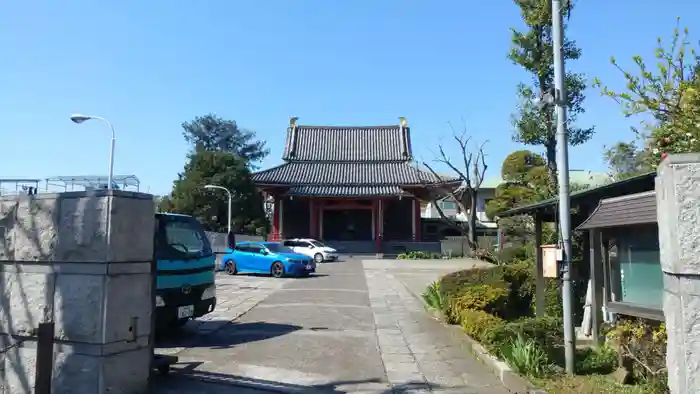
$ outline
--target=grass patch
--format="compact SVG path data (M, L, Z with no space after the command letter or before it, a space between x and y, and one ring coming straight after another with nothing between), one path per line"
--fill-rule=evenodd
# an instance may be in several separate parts
M659 394L652 386L642 385L621 385L613 381L610 377L602 375L575 376L561 375L560 376L550 377L546 379L532 379L534 384L546 390L550 394L654 394Z

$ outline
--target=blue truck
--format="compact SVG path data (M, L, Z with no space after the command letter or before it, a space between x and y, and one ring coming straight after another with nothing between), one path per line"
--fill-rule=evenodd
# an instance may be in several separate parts
M216 308L215 265L215 255L209 240L200 222L192 216L172 213L157 213L154 249L154 256L156 265L155 326L156 331L170 330L180 327L189 320L211 313Z

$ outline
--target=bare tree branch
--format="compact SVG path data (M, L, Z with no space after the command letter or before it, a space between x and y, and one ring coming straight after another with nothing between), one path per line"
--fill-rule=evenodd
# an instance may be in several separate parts
M478 146L476 152L470 149L471 137L467 135L466 123L462 120L464 126L462 133L457 133L451 122L447 122L452 130L452 137L459 149L463 168L459 168L448 156L442 144L438 144L438 153L434 161L445 165L455 173L461 182L461 186L456 189L450 184L427 163L422 163L440 182L439 190L445 195L451 198L459 208L468 218L466 225L468 232L467 240L471 249L476 251L476 203L479 189L484 180L487 168L484 151L485 142ZM457 224L454 220L446 216L439 205L437 198L432 198L432 202L441 218L464 234L465 223Z

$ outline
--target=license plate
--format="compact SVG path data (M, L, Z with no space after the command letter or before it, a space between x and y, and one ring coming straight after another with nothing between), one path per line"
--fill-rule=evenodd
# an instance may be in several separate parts
M306 267L307 270L311 270L312 269L312 265L311 264L307 264Z
M184 306L178 307L178 318L181 319L192 317L194 313L194 306L192 305L186 305L188 306Z

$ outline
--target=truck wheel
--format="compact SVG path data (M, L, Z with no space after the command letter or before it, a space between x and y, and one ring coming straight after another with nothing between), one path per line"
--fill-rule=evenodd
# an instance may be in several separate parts
M234 260L227 260L225 264L225 272L229 275L236 275L237 271L237 269L236 264Z
M271 269L271 275L276 278L281 278L284 276L285 272L284 265L280 262L276 262L272 264Z

